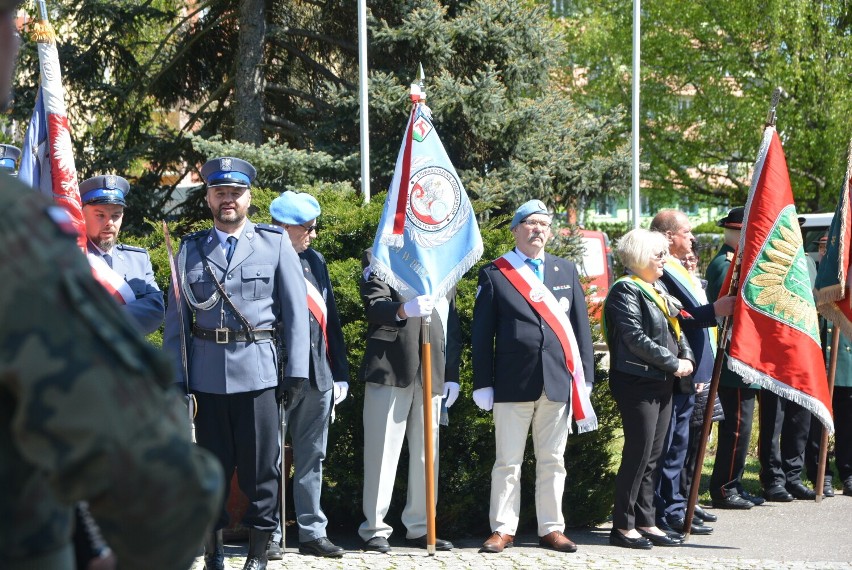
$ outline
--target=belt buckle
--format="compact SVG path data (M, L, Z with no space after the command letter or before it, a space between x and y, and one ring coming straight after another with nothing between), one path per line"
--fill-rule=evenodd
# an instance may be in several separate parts
M227 344L229 340L229 329L225 328L216 328L215 331L215 340L217 344Z

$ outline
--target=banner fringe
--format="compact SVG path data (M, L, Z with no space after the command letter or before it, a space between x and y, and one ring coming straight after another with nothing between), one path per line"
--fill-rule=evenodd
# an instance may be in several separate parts
M577 426L577 430L578 434L590 432L595 430L599 427L597 418L591 418L582 420L576 422Z
M832 417L827 408L817 399L804 393L759 371L737 359L729 356L728 361L728 366L731 371L741 376L744 382L758 384L762 389L767 389L780 397L790 400L808 410L820 420L830 435L834 433L834 426Z

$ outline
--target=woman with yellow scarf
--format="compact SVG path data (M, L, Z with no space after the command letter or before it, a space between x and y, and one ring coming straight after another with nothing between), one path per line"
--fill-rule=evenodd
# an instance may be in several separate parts
M682 535L665 533L656 526L653 499L658 474L657 463L660 457L671 416L671 401L674 381L688 380L694 366L694 356L681 332L679 319L688 317L675 297L670 296L660 280L668 251L668 242L663 234L642 229L634 229L623 236L617 246L617 255L628 272L614 284L605 300L603 314L603 329L610 352L610 388L622 417L624 440L621 465L616 476L613 521L613 527L609 539L610 544L628 548L650 549L654 546L676 546L682 542Z

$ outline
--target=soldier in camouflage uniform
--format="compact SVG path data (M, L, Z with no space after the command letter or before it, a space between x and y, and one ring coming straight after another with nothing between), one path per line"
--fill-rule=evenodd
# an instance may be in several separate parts
M78 246L67 213L5 174L0 174L0 194L6 218L0 226L0 490L0 569L73 569L73 554L70 542L73 504L86 500L123 569L188 569L203 536L217 513L223 487L223 475L214 457L190 442L185 409L169 388L174 376L160 353L150 346L94 278ZM0 108L6 97L17 46L13 17L17 1L0 0Z

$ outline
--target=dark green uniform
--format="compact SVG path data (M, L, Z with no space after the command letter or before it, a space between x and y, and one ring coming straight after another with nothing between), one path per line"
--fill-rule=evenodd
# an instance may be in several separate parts
M726 356L720 379L718 393L725 417L719 424L717 450L713 470L710 481L710 491L714 506L724 508L751 508L751 502L747 496L743 497L742 477L750 439L755 400L758 386L745 384L739 376L728 369ZM734 260L734 249L725 244L721 248L710 264L705 275L708 281L707 290L708 300L713 301L717 299L730 265Z
M724 243L708 266L705 276L708 282L706 290L708 301L712 302L718 299L719 294L730 265L734 260L735 250ZM741 377L728 369L727 359L722 368L720 380L720 385L736 388L743 388L747 386L754 389L759 389L759 385L755 384L744 384Z
M190 567L204 535L217 513L223 488L222 470L210 454L192 444L184 405L170 387L174 377L160 352L146 342L118 305L92 277L86 259L76 247L74 231L65 212L6 175L0 174L0 200L4 207L4 220L0 227L0 521L0 569L36 568L43 570L74 568L70 541L73 504L85 500L123 569L185 569Z

